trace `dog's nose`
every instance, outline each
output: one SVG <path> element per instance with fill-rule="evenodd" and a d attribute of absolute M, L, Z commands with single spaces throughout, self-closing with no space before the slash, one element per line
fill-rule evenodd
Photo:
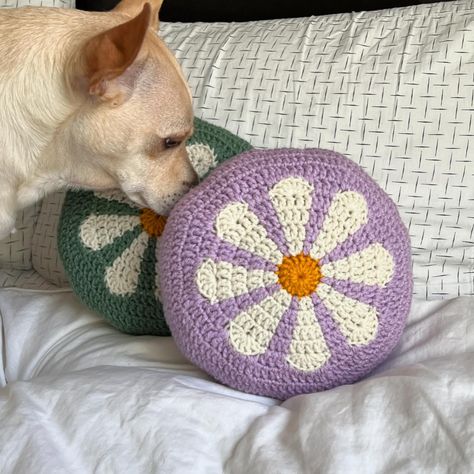
<path fill-rule="evenodd" d="M 184 185 L 191 187 L 198 184 L 199 182 L 199 177 L 195 170 L 192 167 L 191 174 L 191 175 L 189 179 L 183 182 Z"/>

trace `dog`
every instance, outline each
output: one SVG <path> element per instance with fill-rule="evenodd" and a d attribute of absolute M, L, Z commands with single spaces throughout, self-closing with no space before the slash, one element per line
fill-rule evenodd
<path fill-rule="evenodd" d="M 134 202 L 164 215 L 168 214 L 175 201 L 197 182 L 197 176 L 186 153 L 185 141 L 193 132 L 193 114 L 191 93 L 177 61 L 156 33 L 162 0 L 123 0 L 112 12 L 94 13 L 51 8 L 0 9 L 0 239 L 14 231 L 16 213 L 51 192 L 66 187 L 80 188 L 98 191 L 119 188 Z"/>

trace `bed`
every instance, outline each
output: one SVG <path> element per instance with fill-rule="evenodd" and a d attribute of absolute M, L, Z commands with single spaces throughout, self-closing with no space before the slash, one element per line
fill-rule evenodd
<path fill-rule="evenodd" d="M 116 331 L 99 316 L 86 308 L 70 289 L 57 250 L 57 229 L 64 193 L 55 193 L 19 215 L 17 234 L 0 243 L 0 363 L 0 472 L 5 473 L 275 473 L 472 473 L 474 467 L 474 163 L 471 156 L 474 142 L 474 1 L 458 0 L 375 11 L 240 22 L 161 22 L 161 34 L 178 58 L 192 90 L 196 115 L 249 141 L 255 148 L 318 147 L 339 151 L 361 165 L 396 202 L 412 243 L 414 294 L 407 327 L 397 348 L 383 364 L 362 381 L 323 392 L 297 396 L 284 402 L 246 394 L 220 385 L 190 363 L 179 352 L 171 338 L 127 335 Z M 57 6 L 72 7 L 74 2 L 61 1 Z"/>

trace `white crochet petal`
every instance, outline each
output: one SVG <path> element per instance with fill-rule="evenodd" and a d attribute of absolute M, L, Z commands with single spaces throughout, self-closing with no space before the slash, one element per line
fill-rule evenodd
<path fill-rule="evenodd" d="M 275 332 L 281 318 L 288 309 L 292 298 L 286 291 L 282 290 L 265 299 L 239 314 L 230 322 L 229 333 L 231 345 L 240 353 L 246 355 L 255 355 L 265 353 Z"/>
<path fill-rule="evenodd" d="M 338 192 L 332 201 L 320 232 L 310 252 L 311 257 L 318 260 L 322 258 L 367 223 L 368 215 L 368 210 L 366 201 L 362 194 L 351 191 Z"/>
<path fill-rule="evenodd" d="M 302 371 L 313 371 L 318 369 L 323 366 L 330 357 L 330 352 L 326 343 L 320 326 L 316 318 L 314 305 L 310 297 L 305 297 L 300 300 L 297 315 L 297 321 L 296 326 L 293 332 L 289 353 L 286 360 L 295 368 Z"/>
<path fill-rule="evenodd" d="M 111 266 L 106 268 L 105 281 L 111 293 L 122 296 L 133 294 L 136 291 L 141 270 L 141 265 L 145 251 L 148 245 L 149 237 L 147 233 L 142 232 L 120 256 L 115 259 Z"/>
<path fill-rule="evenodd" d="M 316 293 L 330 312 L 338 325 L 342 333 L 351 345 L 358 346 L 368 345 L 376 336 L 378 325 L 378 321 L 377 312 L 375 308 L 369 305 L 348 297 L 342 294 L 324 283 L 320 283 L 317 288 Z"/>
<path fill-rule="evenodd" d="M 269 192 L 269 196 L 276 211 L 283 229 L 288 246 L 290 255 L 296 255 L 302 252 L 305 238 L 306 226 L 309 219 L 309 213 L 312 203 L 312 198 L 313 186 L 301 177 L 289 177 L 277 183 Z"/>
<path fill-rule="evenodd" d="M 206 259 L 201 264 L 198 269 L 196 277 L 196 282 L 200 293 L 213 304 L 229 298 L 245 294 L 255 289 L 269 286 L 278 282 L 278 278 L 275 273 L 262 270 L 252 270 L 223 261 L 216 262 L 210 259 Z"/>
<path fill-rule="evenodd" d="M 251 211 L 246 203 L 235 202 L 228 205 L 220 211 L 216 219 L 215 226 L 217 234 L 221 239 L 262 258 L 273 263 L 278 264 L 282 261 L 283 256 L 273 241 L 268 238 L 266 230 L 262 225 L 256 215 Z"/>
<path fill-rule="evenodd" d="M 321 269 L 323 275 L 335 278 L 341 280 L 347 280 L 368 285 L 376 285 L 383 287 L 390 281 L 393 275 L 394 267 L 394 263 L 392 255 L 379 243 L 375 243 L 364 249 L 345 258 L 322 266 Z"/>
<path fill-rule="evenodd" d="M 80 238 L 83 244 L 88 248 L 92 250 L 97 251 L 101 249 L 123 235 L 128 231 L 133 229 L 140 224 L 140 219 L 138 216 L 130 215 L 97 215 L 93 214 L 83 221 L 80 227 Z"/>
<path fill-rule="evenodd" d="M 197 143 L 192 145 L 188 145 L 186 148 L 190 161 L 196 172 L 200 178 L 204 177 L 209 171 L 217 166 L 217 158 L 214 150 L 209 147 L 209 145 L 202 143 Z"/>

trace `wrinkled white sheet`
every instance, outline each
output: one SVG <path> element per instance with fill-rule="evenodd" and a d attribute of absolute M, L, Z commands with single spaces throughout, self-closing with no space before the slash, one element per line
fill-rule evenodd
<path fill-rule="evenodd" d="M 184 360 L 170 338 L 133 337 L 120 334 L 89 312 L 68 292 L 45 293 L 4 289 L 0 293 L 0 311 L 3 330 L 0 371 L 0 473 L 192 473 L 396 473 L 474 473 L 474 298 L 466 297 L 443 302 L 414 302 L 408 326 L 398 349 L 374 375 L 352 386 L 343 386 L 327 392 L 295 397 L 281 404 L 269 399 L 243 394 L 216 384 Z"/>

